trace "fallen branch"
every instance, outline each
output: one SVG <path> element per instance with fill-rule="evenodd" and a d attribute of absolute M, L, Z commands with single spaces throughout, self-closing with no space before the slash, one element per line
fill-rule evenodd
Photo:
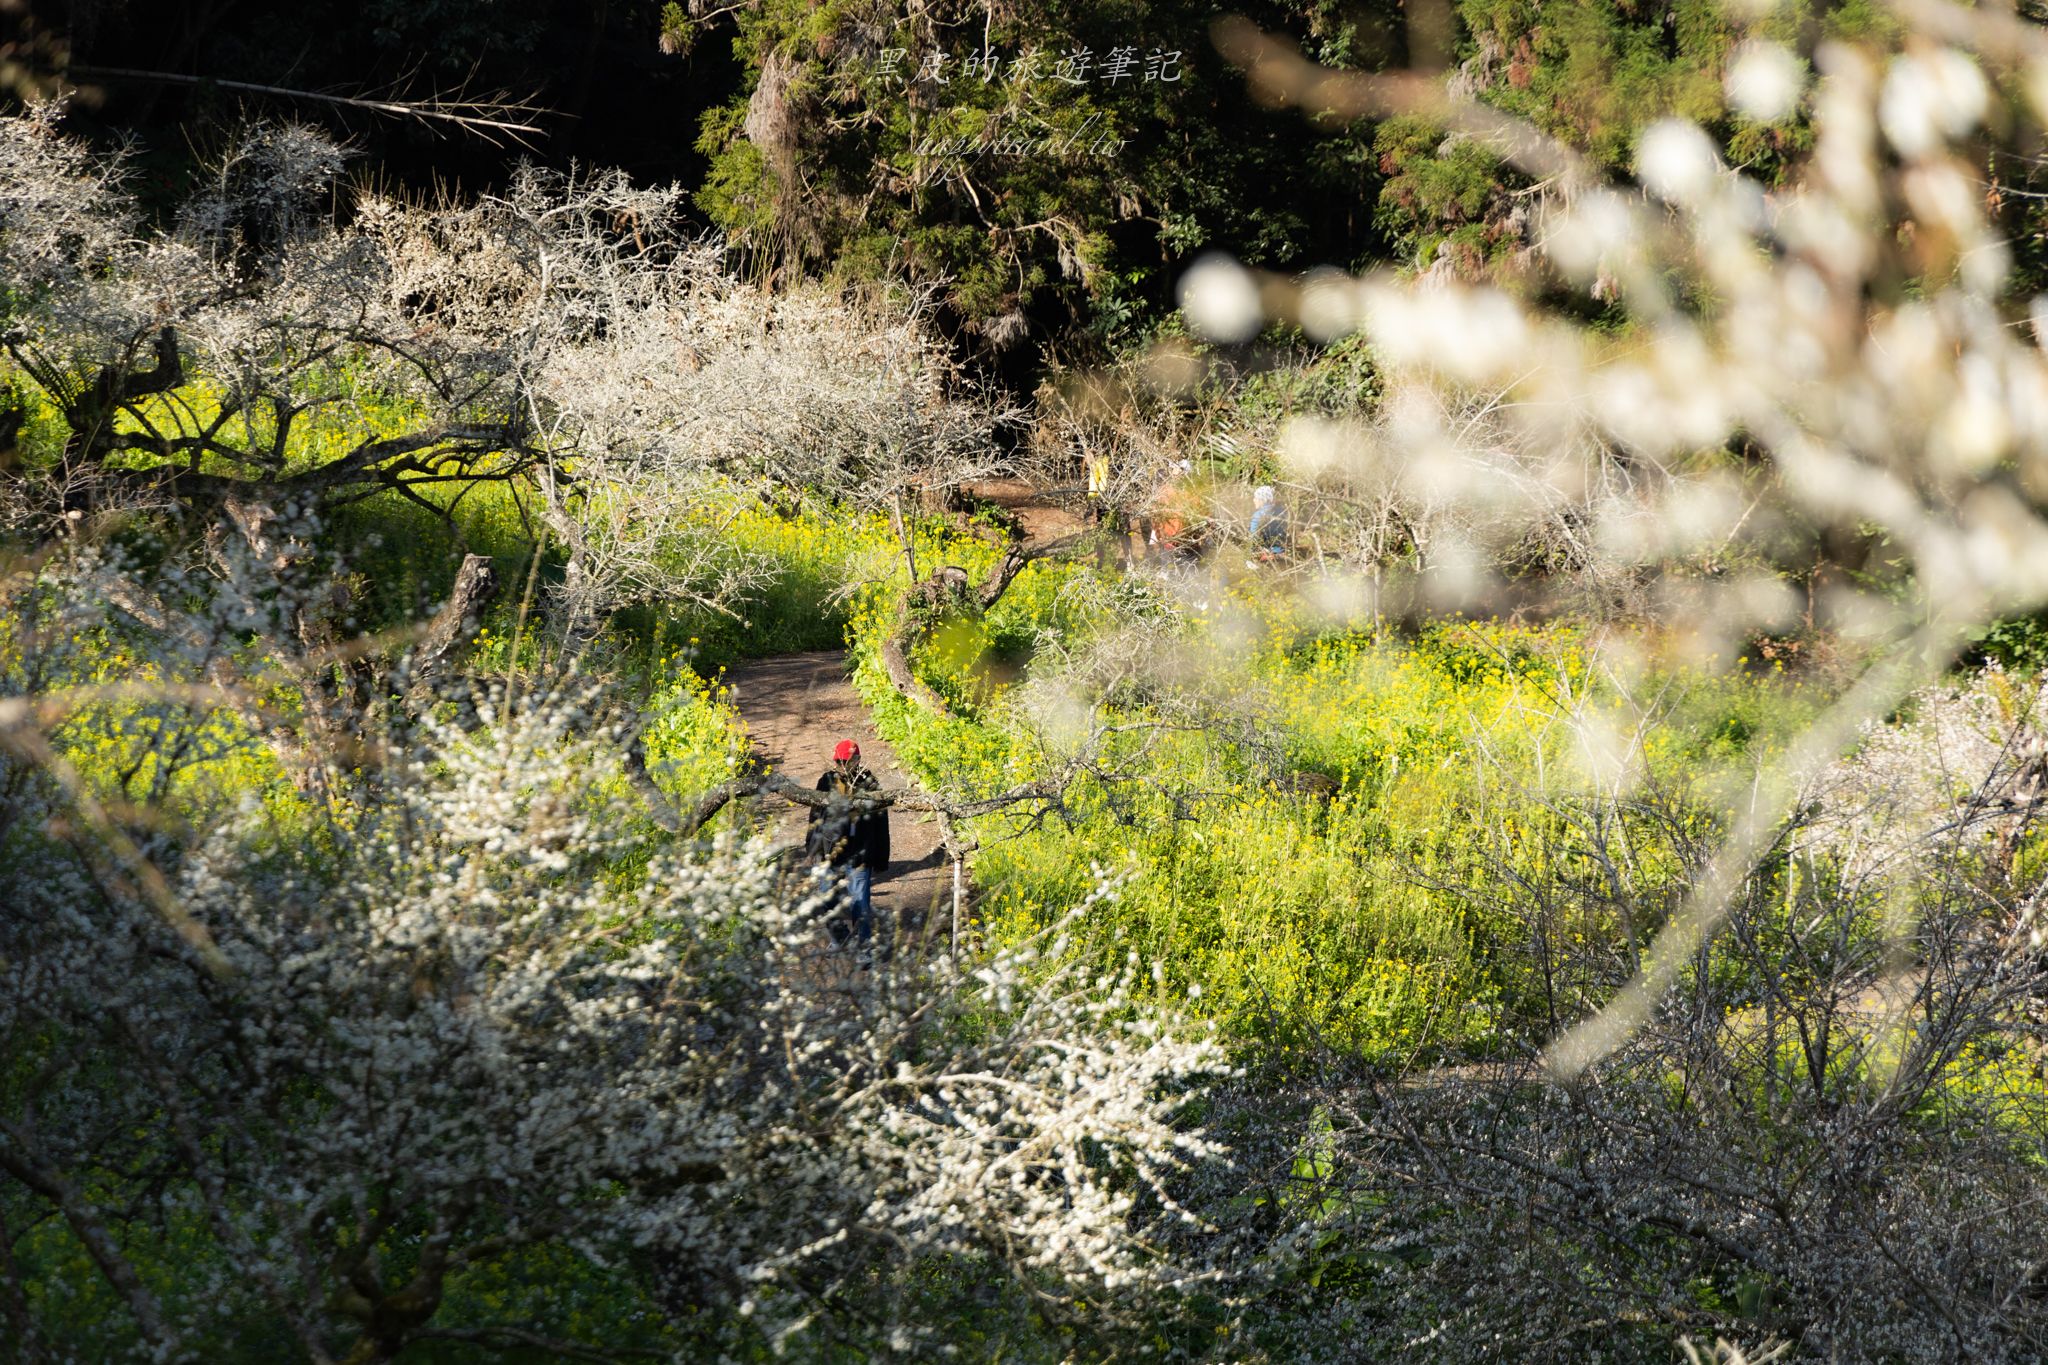
<path fill-rule="evenodd" d="M 993 607 L 1025 566 L 1036 560 L 1054 556 L 1096 538 L 1090 533 L 1075 533 L 1029 548 L 1020 544 L 1011 546 L 1000 561 L 992 567 L 977 594 L 981 608 L 985 611 Z"/>
<path fill-rule="evenodd" d="M 897 691 L 943 716 L 950 716 L 952 712 L 946 702 L 915 676 L 908 659 L 903 634 L 899 632 L 890 634 L 881 644 L 879 654 L 885 673 Z"/>
<path fill-rule="evenodd" d="M 852 798 L 803 786 L 778 773 L 752 774 L 732 778 L 705 791 L 685 806 L 663 791 L 648 772 L 642 741 L 636 737 L 627 747 L 624 762 L 627 779 L 646 804 L 655 823 L 666 831 L 687 837 L 695 834 L 730 802 L 753 795 L 772 795 L 806 808 L 824 808 L 843 801 L 860 814 L 888 808 L 935 812 L 948 821 L 966 820 L 1028 802 L 1057 802 L 1062 789 L 1046 782 L 1030 783 L 990 797 L 958 802 L 909 786 L 877 789 Z"/>

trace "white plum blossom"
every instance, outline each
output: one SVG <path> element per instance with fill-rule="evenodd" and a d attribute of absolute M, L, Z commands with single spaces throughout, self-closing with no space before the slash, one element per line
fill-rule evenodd
<path fill-rule="evenodd" d="M 1704 202 L 1719 172 L 1719 159 L 1712 142 L 1697 125 L 1678 119 L 1664 119 L 1651 124 L 1640 136 L 1636 160 L 1637 173 L 1650 191 L 1675 205 L 1695 208 Z"/>
<path fill-rule="evenodd" d="M 217 706 L 235 676 L 164 655 L 155 689 L 58 691 L 0 713 L 10 839 L 0 911 L 0 1041 L 37 1061 L 0 1118 L 0 1181 L 102 1253 L 98 1268 L 128 1312 L 143 1354 L 167 1359 L 251 1309 L 277 1315 L 313 1359 L 385 1359 L 425 1332 L 459 1277 L 525 1246 L 551 1245 L 651 1275 L 688 1331 L 691 1309 L 727 1309 L 710 1330 L 859 1336 L 867 1327 L 818 1317 L 817 1302 L 856 1292 L 891 1333 L 931 1342 L 900 1273 L 950 1255 L 1014 1278 L 1022 1291 L 1087 1295 L 1106 1332 L 1135 1304 L 1213 1276 L 1174 1184 L 1221 1150 L 1179 1116 L 1206 1076 L 1229 1071 L 1211 1038 L 1135 1007 L 1140 968 L 1091 984 L 1028 944 L 961 963 L 912 951 L 855 978 L 828 950 L 822 890 L 763 841 L 677 842 L 651 824 L 621 772 L 625 736 L 589 686 L 480 698 L 462 723 L 430 714 L 374 737 L 375 764 L 327 798 L 270 790 L 218 807 L 186 800 L 180 828 L 126 827 L 73 778 L 50 736 L 75 713 L 138 748 L 166 784 L 205 784 L 209 761 L 267 762 L 264 743 Z M 108 628 L 110 564 L 92 554 L 9 583 L 8 685 L 89 664 L 78 648 Z M 108 1228 L 130 1219 L 138 1133 L 154 1178 L 191 1201 L 201 1261 L 233 1270 L 213 1299 L 168 1301 L 132 1270 Z M 233 739 L 222 752 L 186 746 L 180 736 L 212 724 Z"/>
<path fill-rule="evenodd" d="M 1180 304 L 1197 333 L 1217 342 L 1234 343 L 1249 340 L 1263 326 L 1263 312 L 1257 284 L 1243 267 L 1227 256 L 1212 252 L 1195 262 L 1179 283 Z"/>
<path fill-rule="evenodd" d="M 1791 113 L 1800 96 L 1805 72 L 1798 58 L 1781 44 L 1754 40 L 1739 46 L 1732 55 L 1725 84 L 1731 104 L 1745 115 L 1760 122 L 1774 122 Z"/>
<path fill-rule="evenodd" d="M 1877 114 L 1886 137 L 1901 155 L 1910 159 L 1926 157 L 1972 130 L 1985 115 L 1989 94 L 1983 75 L 1969 56 L 1949 46 L 1922 53 L 1909 53 L 1894 59 L 1885 78 Z"/>

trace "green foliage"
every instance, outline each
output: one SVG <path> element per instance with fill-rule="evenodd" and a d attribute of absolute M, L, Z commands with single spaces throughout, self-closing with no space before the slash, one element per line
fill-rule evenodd
<path fill-rule="evenodd" d="M 1293 113 L 1262 111 L 1247 98 L 1241 76 L 1216 56 L 1207 31 L 1214 7 L 1177 0 L 1119 0 L 988 12 L 953 1 L 900 13 L 866 0 L 784 3 L 753 6 L 740 16 L 733 49 L 748 71 L 750 91 L 704 116 L 698 146 L 712 161 L 697 202 L 738 246 L 766 260 L 826 269 L 854 279 L 896 275 L 943 284 L 954 314 L 998 348 L 1017 339 L 1019 320 L 1087 309 L 1099 343 L 1122 343 L 1168 302 L 1174 254 L 1219 244 L 1257 261 L 1300 266 L 1353 255 L 1367 219 L 1347 206 L 1369 200 L 1373 170 L 1364 129 L 1314 129 Z M 1254 7 L 1261 21 L 1310 33 L 1325 60 L 1377 66 L 1394 56 L 1395 13 L 1292 0 Z M 1137 63 L 1123 79 L 1106 80 L 1103 64 L 1125 49 Z M 1145 61 L 1156 53 L 1173 80 L 1144 80 Z M 1036 72 L 1018 65 L 1025 52 L 1038 53 Z M 1085 51 L 1087 65 L 1057 65 Z M 982 53 L 998 57 L 992 79 Z"/>
<path fill-rule="evenodd" d="M 1736 33 L 1721 6 L 1710 0 L 1667 0 L 1663 3 L 1625 6 L 1613 0 L 1582 0 L 1539 8 L 1522 0 L 1464 0 L 1460 12 L 1475 44 L 1504 64 L 1488 91 L 1494 103 L 1587 150 L 1604 165 L 1624 168 L 1632 157 L 1636 131 L 1659 117 L 1678 116 L 1709 126 L 1725 112 L 1720 75 Z"/>
<path fill-rule="evenodd" d="M 1203 396 L 1229 416 L 1233 423 L 1251 429 L 1275 429 L 1290 416 L 1312 414 L 1354 418 L 1376 410 L 1382 393 L 1382 378 L 1363 334 L 1355 333 L 1325 345 L 1303 350 L 1291 363 L 1275 365 L 1234 380 L 1225 380 Z M 1236 466 L 1224 460 L 1211 471 L 1221 476 L 1255 483 L 1278 470 L 1264 463 Z"/>
<path fill-rule="evenodd" d="M 1287 768 L 1336 780 L 1329 799 L 1295 795 L 1229 730 L 1175 734 L 1154 745 L 1136 774 L 1114 781 L 1081 778 L 1050 819 L 980 821 L 974 870 L 983 930 L 998 942 L 1023 938 L 1087 889 L 1100 867 L 1122 878 L 1120 896 L 1077 947 L 1104 962 L 1158 962 L 1157 993 L 1217 1021 L 1242 1048 L 1273 1054 L 1330 1044 L 1386 1065 L 1489 1049 L 1553 1007 L 1524 952 L 1531 924 L 1490 890 L 1505 877 L 1544 880 L 1583 872 L 1559 862 L 1588 857 L 1568 804 L 1588 779 L 1580 719 L 1588 714 L 1631 720 L 1625 699 L 1604 686 L 1575 631 L 1445 621 L 1410 641 L 1319 633 L 1296 622 L 1288 598 L 1250 591 L 1237 606 L 1256 613 L 1263 645 L 1228 684 L 1236 702 L 1264 709 L 1260 728 L 1282 739 Z M 862 662 L 856 677 L 886 734 L 923 780 L 970 797 L 994 794 L 1039 775 L 1037 749 L 1010 704 L 1011 687 L 989 662 L 997 639 L 1083 642 L 1100 623 L 1072 610 L 1077 569 L 1034 566 L 1040 576 L 1005 599 L 1007 620 L 956 622 L 913 661 L 957 714 L 941 717 L 897 695 L 872 653 L 896 617 L 884 597 L 856 612 L 851 629 Z M 1772 676 L 1671 674 L 1654 686 L 1666 707 L 1642 739 L 1647 763 L 1694 779 L 1704 835 L 1720 766 L 1746 764 L 1804 718 L 1813 703 Z M 1674 901 L 1685 870 L 1644 821 L 1639 873 L 1645 902 Z M 1614 945 L 1643 940 L 1655 924 L 1624 925 L 1612 916 L 1582 916 L 1563 932 Z M 1151 716 L 1142 700 L 1113 705 L 1107 719 L 1140 725 Z M 1116 771 L 1135 744 L 1107 749 L 1098 766 Z M 1222 622 L 1190 621 L 1196 645 Z"/>
<path fill-rule="evenodd" d="M 453 1330 L 520 1321 L 547 1324 L 551 1334 L 563 1340 L 604 1342 L 608 1349 L 650 1354 L 683 1346 L 654 1301 L 649 1276 L 626 1257 L 598 1261 L 582 1249 L 545 1241 L 485 1260 L 452 1276 L 438 1319 Z M 426 1365 L 459 1365 L 479 1358 L 476 1350 L 451 1344 L 425 1343 L 408 1351 L 405 1358 Z M 552 1349 L 508 1346 L 492 1350 L 491 1359 L 537 1365 L 561 1359 Z"/>
<path fill-rule="evenodd" d="M 1975 634 L 1969 653 L 1973 662 L 1992 661 L 2005 668 L 2039 672 L 2048 662 L 2048 612 L 2037 612 L 2030 615 L 2000 618 Z"/>
<path fill-rule="evenodd" d="M 13 451 L 0 450 L 0 467 L 16 458 L 32 466 L 45 465 L 60 456 L 67 430 L 63 414 L 49 394 L 39 385 L 32 383 L 9 363 L 0 363 L 0 412 L 20 412 L 22 416 Z"/>
<path fill-rule="evenodd" d="M 704 115 L 697 147 L 711 160 L 697 202 L 738 246 L 763 260 L 860 279 L 901 276 L 942 285 L 955 316 L 997 348 L 1064 311 L 1098 354 L 1137 342 L 1167 310 L 1171 281 L 1189 253 L 1212 246 L 1279 270 L 1392 261 L 1421 269 L 1440 260 L 1464 278 L 1518 274 L 1541 199 L 1485 145 L 1411 114 L 1353 124 L 1254 107 L 1239 74 L 1217 58 L 1205 32 L 1212 8 L 1173 0 L 1112 0 L 988 14 L 955 2 L 903 12 L 862 0 L 758 5 L 741 17 L 732 48 L 747 70 L 748 91 Z M 1730 110 L 1722 84 L 1736 44 L 1760 36 L 1808 53 L 1820 38 L 1894 46 L 1898 21 L 1866 0 L 1821 10 L 1803 3 L 1756 15 L 1710 0 L 1459 0 L 1454 83 L 1625 174 L 1642 128 L 1665 116 L 1696 121 L 1721 143 L 1728 160 L 1769 185 L 1782 182 L 1813 146 L 1805 106 L 1767 125 Z M 1260 26 L 1299 38 L 1307 56 L 1337 67 L 1380 69 L 1406 62 L 1406 18 L 1396 6 L 1281 0 L 1248 9 Z M 1182 52 L 1181 82 L 1068 83 L 1052 73 L 1058 59 L 1087 48 L 1095 62 L 1125 46 Z M 963 68 L 985 41 L 1001 62 L 994 80 Z M 1015 80 L 1015 58 L 1034 48 L 1046 57 L 1038 75 Z M 2003 208 L 2016 224 L 2039 211 L 2018 195 Z M 937 53 L 943 80 L 921 77 L 922 63 Z"/>
<path fill-rule="evenodd" d="M 1465 274 L 1476 274 L 1493 259 L 1495 249 L 1515 242 L 1505 225 L 1504 193 L 1506 176 L 1501 162 L 1481 144 L 1469 139 L 1448 137 L 1441 128 L 1418 116 L 1402 114 L 1379 125 L 1374 145 L 1382 169 L 1388 176 L 1375 209 L 1378 222 L 1409 264 L 1426 267 L 1444 241 L 1456 239 L 1458 251 L 1473 253 L 1475 258 L 1458 261 Z"/>
<path fill-rule="evenodd" d="M 729 689 L 694 672 L 680 651 L 667 661 L 668 683 L 658 687 L 645 706 L 649 719 L 642 736 L 649 772 L 664 789 L 678 799 L 690 799 L 736 773 L 744 752 L 744 729 L 731 704 Z"/>
<path fill-rule="evenodd" d="M 729 234 L 742 241 L 757 238 L 773 230 L 781 188 L 760 149 L 742 136 L 744 106 L 726 106 L 707 112 L 697 144 L 699 150 L 714 158 L 695 196 L 700 207 Z"/>
<path fill-rule="evenodd" d="M 203 1213 L 195 1207 L 165 1214 L 160 1223 L 145 1215 L 119 1225 L 120 1247 L 141 1280 L 169 1312 L 208 1316 L 192 1309 L 201 1302 L 213 1311 L 229 1305 L 235 1331 L 188 1342 L 195 1357 L 239 1364 L 296 1358 L 296 1345 L 286 1324 L 245 1288 L 241 1288 L 211 1234 Z M 26 1206 L 11 1208 L 12 1184 L 0 1188 L 0 1222 L 11 1229 L 25 1229 L 12 1249 L 33 1318 L 47 1337 L 44 1346 L 60 1346 L 76 1358 L 108 1361 L 137 1358 L 141 1346 L 129 1315 L 81 1242 L 61 1220 L 46 1218 L 32 1223 Z M 33 1360 L 34 1356 L 11 1354 L 7 1336 L 0 1336 L 0 1361 Z"/>
<path fill-rule="evenodd" d="M 1674 116 L 1697 123 L 1720 141 L 1729 162 L 1769 185 L 1781 183 L 1813 145 L 1803 106 L 1777 123 L 1760 123 L 1729 109 L 1722 84 L 1733 48 L 1746 37 L 1761 37 L 1806 50 L 1813 31 L 1830 38 L 1887 43 L 1896 36 L 1896 24 L 1862 3 L 1817 14 L 1802 3 L 1752 17 L 1712 0 L 1568 0 L 1561 4 L 1534 4 L 1527 0 L 1461 0 L 1457 10 L 1462 34 L 1457 81 L 1479 98 L 1586 152 L 1600 166 L 1626 173 L 1640 132 L 1655 120 Z M 1452 271 L 1466 278 L 1513 273 L 1515 256 L 1532 241 L 1530 186 L 1478 141 L 1453 135 L 1419 115 L 1398 115 L 1379 124 L 1372 147 L 1385 181 L 1373 212 L 1398 262 L 1426 268 L 1444 255 Z"/>

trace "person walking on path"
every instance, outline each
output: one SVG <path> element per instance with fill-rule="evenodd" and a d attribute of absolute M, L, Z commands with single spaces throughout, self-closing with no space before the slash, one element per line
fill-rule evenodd
<path fill-rule="evenodd" d="M 1159 562 L 1165 563 L 1182 558 L 1193 558 L 1196 552 L 1196 538 L 1190 527 L 1192 494 L 1183 481 L 1192 476 L 1192 464 L 1185 459 L 1172 463 L 1165 479 L 1152 496 L 1149 512 L 1148 546 Z"/>
<path fill-rule="evenodd" d="M 844 893 L 850 919 L 850 936 L 857 942 L 860 966 L 870 965 L 873 928 L 872 888 L 875 876 L 886 869 L 890 858 L 887 807 L 858 799 L 861 793 L 880 791 L 879 779 L 862 764 L 858 743 L 844 738 L 834 749 L 832 767 L 819 776 L 815 789 L 833 797 L 825 806 L 811 806 L 805 853 L 827 875 L 844 875 Z M 834 938 L 843 943 L 849 933 L 834 926 Z"/>
<path fill-rule="evenodd" d="M 1285 557 L 1289 551 L 1289 526 L 1285 505 L 1279 500 L 1275 489 L 1269 485 L 1262 485 L 1254 490 L 1254 508 L 1250 525 L 1250 539 L 1259 562 L 1268 562 Z"/>
<path fill-rule="evenodd" d="M 1090 526 L 1101 526 L 1114 515 L 1109 506 L 1110 457 L 1106 450 L 1089 451 L 1084 458 L 1086 481 L 1086 519 Z"/>

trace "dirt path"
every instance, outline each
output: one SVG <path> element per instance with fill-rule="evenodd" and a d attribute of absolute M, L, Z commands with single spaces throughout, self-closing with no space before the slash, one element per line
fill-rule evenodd
<path fill-rule="evenodd" d="M 1071 500 L 1020 479 L 993 479 L 965 485 L 963 491 L 973 498 L 1002 507 L 1016 517 L 1026 545 L 1037 545 L 1086 530 L 1088 525 Z"/>
<path fill-rule="evenodd" d="M 865 763 L 887 787 L 914 781 L 891 746 L 875 731 L 872 717 L 851 684 L 843 651 L 819 651 L 778 656 L 736 666 L 724 675 L 759 763 L 808 787 L 830 766 L 832 749 L 841 738 L 852 738 L 860 745 Z M 945 935 L 951 923 L 952 870 L 940 847 L 940 830 L 934 818 L 909 812 L 891 812 L 891 867 L 875 883 L 874 898 L 880 924 Z M 1042 543 L 1086 529 L 1082 518 L 1058 496 L 1019 480 L 994 480 L 971 488 L 973 495 L 1011 510 L 1030 544 Z M 772 829 L 778 842 L 800 840 L 807 813 L 777 799 L 756 805 L 756 820 Z"/>
<path fill-rule="evenodd" d="M 912 782 L 893 749 L 876 733 L 871 716 L 850 682 L 846 655 L 838 650 L 781 655 L 737 666 L 725 675 L 756 756 L 764 766 L 808 787 L 830 766 L 832 749 L 841 738 L 852 738 L 860 745 L 864 761 L 886 787 Z M 910 932 L 927 928 L 944 935 L 949 922 L 952 871 L 940 848 L 940 832 L 935 821 L 921 814 L 891 812 L 891 866 L 873 887 L 879 926 L 898 924 Z M 760 806 L 759 819 L 773 824 L 777 841 L 801 839 L 807 817 L 803 810 L 773 799 Z"/>

